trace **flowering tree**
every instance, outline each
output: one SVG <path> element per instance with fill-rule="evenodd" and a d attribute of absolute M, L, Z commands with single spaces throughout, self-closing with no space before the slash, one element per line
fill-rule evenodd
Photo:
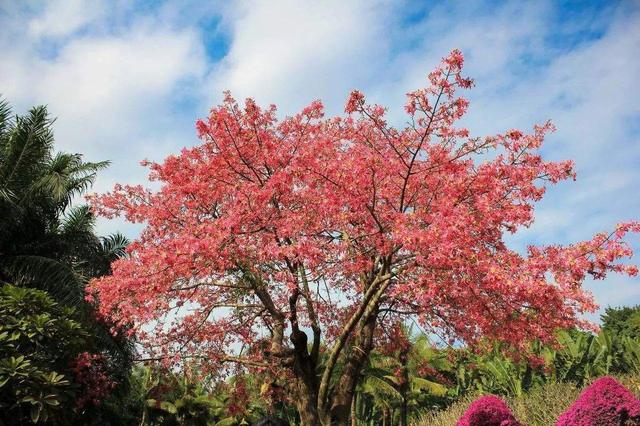
<path fill-rule="evenodd" d="M 469 137 L 468 130 L 455 126 L 469 105 L 455 90 L 471 88 L 473 82 L 461 75 L 463 56 L 455 50 L 428 76 L 429 87 L 409 93 L 406 108 L 409 124 L 400 130 L 387 124 L 384 107 L 368 104 L 358 90 L 349 96 L 344 117 L 324 117 L 322 103 L 314 102 L 297 115 L 277 121 L 275 105 L 263 110 L 248 98 L 243 108 L 227 93 L 222 105 L 212 109 L 208 119 L 196 123 L 201 144 L 166 159 L 162 164 L 143 162 L 150 167 L 150 179 L 161 184 L 159 190 L 117 185 L 112 193 L 93 197 L 94 210 L 109 218 L 120 215 L 147 225 L 138 240 L 128 247 L 129 257 L 113 262 L 113 275 L 94 280 L 90 286 L 99 299 L 101 312 L 136 333 L 155 357 L 176 362 L 185 357 L 198 358 L 214 370 L 233 363 L 286 376 L 303 424 L 345 424 L 358 375 L 372 349 L 391 327 L 408 315 L 417 317 L 431 331 L 472 343 L 486 336 L 524 348 L 532 339 L 551 340 L 556 329 L 582 325 L 578 314 L 596 308 L 591 296 L 580 288 L 587 274 L 602 279 L 609 270 L 635 274 L 637 269 L 616 262 L 632 252 L 622 239 L 627 232 L 640 229 L 637 223 L 620 224 L 611 234 L 598 234 L 591 240 L 567 246 L 530 247 L 525 255 L 507 248 L 502 235 L 533 223 L 533 204 L 544 196 L 544 185 L 573 177 L 572 162 L 544 162 L 537 152 L 552 124 L 536 126 L 530 135 L 516 130 L 485 138 Z"/>

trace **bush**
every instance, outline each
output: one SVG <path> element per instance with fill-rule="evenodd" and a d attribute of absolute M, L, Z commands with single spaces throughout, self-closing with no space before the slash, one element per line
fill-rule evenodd
<path fill-rule="evenodd" d="M 73 411 L 75 387 L 68 367 L 85 343 L 86 333 L 75 319 L 75 311 L 57 304 L 43 291 L 5 284 L 0 287 L 0 424 L 19 424 L 31 421 L 36 422 L 63 415 L 65 410 Z"/>
<path fill-rule="evenodd" d="M 493 395 L 488 395 L 480 398 L 471 403 L 469 407 L 457 423 L 456 426 L 519 426 L 520 424 L 515 418 L 512 412 L 503 400 Z"/>
<path fill-rule="evenodd" d="M 627 424 L 640 425 L 640 401 L 625 387 L 612 377 L 602 377 L 587 387 L 571 407 L 560 416 L 556 424 L 558 426 L 607 425 L 620 425 Z"/>

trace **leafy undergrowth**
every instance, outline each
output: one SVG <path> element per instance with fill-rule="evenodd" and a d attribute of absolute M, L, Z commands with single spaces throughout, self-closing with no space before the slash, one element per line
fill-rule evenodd
<path fill-rule="evenodd" d="M 571 407 L 579 398 L 583 389 L 578 388 L 572 383 L 548 383 L 535 389 L 521 397 L 503 398 L 521 425 L 530 426 L 550 426 L 555 425 L 561 415 Z M 426 414 L 412 424 L 416 426 L 455 426 L 473 402 L 482 395 L 471 395 L 454 404 L 447 409 L 439 412 Z M 636 397 L 640 397 L 640 376 L 627 375 L 615 377 L 624 387 L 632 392 Z"/>

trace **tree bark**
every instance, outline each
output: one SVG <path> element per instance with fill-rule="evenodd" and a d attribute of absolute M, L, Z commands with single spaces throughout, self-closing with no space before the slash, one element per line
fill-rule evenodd
<path fill-rule="evenodd" d="M 294 329 L 291 334 L 290 339 L 294 346 L 294 360 L 293 369 L 297 379 L 296 385 L 297 391 L 296 405 L 300 416 L 301 426 L 317 426 L 321 424 L 321 420 L 319 414 L 317 405 L 318 397 L 318 379 L 316 373 L 316 363 L 312 356 L 308 353 L 307 346 L 307 334 L 300 330 Z"/>
<path fill-rule="evenodd" d="M 334 389 L 333 398 L 330 412 L 332 425 L 342 425 L 347 426 L 354 397 L 357 384 L 360 378 L 361 372 L 368 358 L 373 346 L 373 338 L 377 317 L 377 308 L 370 316 L 362 319 L 358 332 L 350 349 L 350 351 L 345 353 L 343 370 L 340 378 Z"/>
<path fill-rule="evenodd" d="M 306 383 L 301 379 L 297 379 L 296 388 L 297 388 L 295 405 L 300 417 L 300 426 L 319 426 L 321 423 L 317 408 L 317 387 L 312 387 L 310 383 Z"/>
<path fill-rule="evenodd" d="M 351 426 L 357 426 L 357 394 L 354 394 L 353 399 L 352 397 L 351 409 L 350 418 Z"/>

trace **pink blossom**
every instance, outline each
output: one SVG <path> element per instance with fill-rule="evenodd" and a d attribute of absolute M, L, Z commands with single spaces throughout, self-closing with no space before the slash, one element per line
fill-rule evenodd
<path fill-rule="evenodd" d="M 575 403 L 560 416 L 556 424 L 558 426 L 581 426 L 604 425 L 623 425 L 630 421 L 634 424 L 640 424 L 640 401 L 627 389 L 612 377 L 603 377 L 598 379 L 585 389 Z"/>
<path fill-rule="evenodd" d="M 201 143 L 166 158 L 162 163 L 146 163 L 155 188 L 117 184 L 110 193 L 89 197 L 95 213 L 108 218 L 119 217 L 146 225 L 139 238 L 128 247 L 129 255 L 112 263 L 113 274 L 92 280 L 88 288 L 102 315 L 135 334 L 150 355 L 162 358 L 167 365 L 187 357 L 206 360 L 210 369 L 232 360 L 285 374 L 289 365 L 275 354 L 290 353 L 293 329 L 316 329 L 328 352 L 344 333 L 356 333 L 344 325 L 361 314 L 378 290 L 380 309 L 365 310 L 371 317 L 393 305 L 393 312 L 371 320 L 383 330 L 402 320 L 403 311 L 415 313 L 425 327 L 450 341 L 463 340 L 472 344 L 488 338 L 504 342 L 525 353 L 532 341 L 554 341 L 556 329 L 588 325 L 580 318 L 597 308 L 592 296 L 581 287 L 586 278 L 604 279 L 610 273 L 637 274 L 637 268 L 624 261 L 633 253 L 624 238 L 640 229 L 636 222 L 622 224 L 611 233 L 599 233 L 592 238 L 566 245 L 531 246 L 526 254 L 512 249 L 505 241 L 505 233 L 514 233 L 534 223 L 534 208 L 550 185 L 575 177 L 572 161 L 546 161 L 539 150 L 554 128 L 549 121 L 527 131 L 511 130 L 503 134 L 475 138 L 459 123 L 470 104 L 459 92 L 472 86 L 462 72 L 463 56 L 456 50 L 427 76 L 425 86 L 407 94 L 408 125 L 400 128 L 388 125 L 383 106 L 367 104 L 361 91 L 351 92 L 344 115 L 326 117 L 318 100 L 291 117 L 277 118 L 275 106 L 262 107 L 250 99 L 240 104 L 230 94 L 195 126 Z M 242 359 L 232 355 L 237 347 L 247 348 Z M 384 344 L 383 333 L 376 333 L 373 346 Z"/>
<path fill-rule="evenodd" d="M 520 426 L 520 423 L 517 421 L 509 408 L 502 399 L 492 395 L 488 395 L 480 398 L 471 403 L 469 407 L 458 421 L 455 426 Z"/>

